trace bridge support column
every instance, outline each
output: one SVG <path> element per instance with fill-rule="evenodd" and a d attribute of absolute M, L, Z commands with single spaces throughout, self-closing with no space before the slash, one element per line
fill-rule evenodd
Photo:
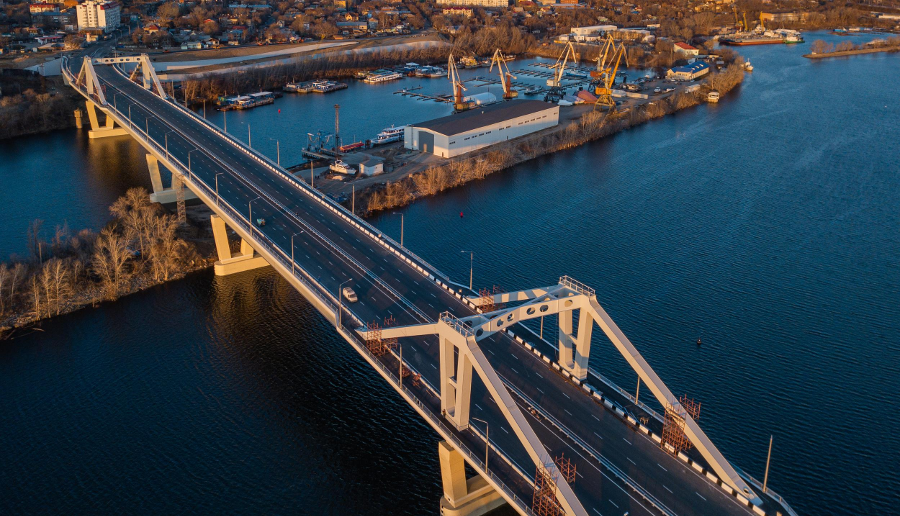
<path fill-rule="evenodd" d="M 240 254 L 233 255 L 229 245 L 225 221 L 213 214 L 210 218 L 219 261 L 214 264 L 214 271 L 217 276 L 224 276 L 255 269 L 269 265 L 263 257 L 256 255 L 249 243 L 242 239 Z"/>
<path fill-rule="evenodd" d="M 446 441 L 442 441 L 438 444 L 442 481 L 444 494 L 440 502 L 441 516 L 478 516 L 483 515 L 505 504 L 505 500 L 480 475 L 467 479 L 465 473 L 465 464 L 463 456 Z"/>
<path fill-rule="evenodd" d="M 439 332 L 440 348 L 440 384 L 441 407 L 444 417 L 459 430 L 468 429 L 470 412 L 472 381 L 474 370 L 471 359 L 465 351 L 457 342 L 459 336 L 449 331 Z"/>
<path fill-rule="evenodd" d="M 93 139 L 116 136 L 128 135 L 127 131 L 123 128 L 119 127 L 115 127 L 115 123 L 113 117 L 108 114 L 106 115 L 105 126 L 100 125 L 98 117 L 96 104 L 90 101 L 86 101 L 86 105 L 91 126 L 89 133 L 89 138 Z"/>
<path fill-rule="evenodd" d="M 160 172 L 159 160 L 153 154 L 147 154 L 146 157 L 153 191 L 150 195 L 151 201 L 163 204 L 173 203 L 177 201 L 177 193 L 175 189 L 175 177 L 173 173 L 172 184 L 168 189 L 164 188 Z M 184 192 L 184 200 L 196 199 L 198 197 L 188 187 Z"/>
<path fill-rule="evenodd" d="M 573 310 L 559 311 L 559 337 L 558 341 L 559 351 L 559 364 L 567 371 L 578 379 L 583 380 L 587 379 L 590 349 L 593 326 L 593 319 L 588 310 L 579 309 L 579 318 L 577 332 L 573 330 Z"/>

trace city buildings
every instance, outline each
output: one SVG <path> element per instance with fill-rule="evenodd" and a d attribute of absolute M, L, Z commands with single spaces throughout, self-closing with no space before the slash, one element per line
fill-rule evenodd
<path fill-rule="evenodd" d="M 438 5 L 467 6 L 472 6 L 494 8 L 506 8 L 509 4 L 509 0 L 437 0 Z"/>
<path fill-rule="evenodd" d="M 103 2 L 95 0 L 88 0 L 76 7 L 78 27 L 81 31 L 109 32 L 119 27 L 121 23 L 120 19 L 121 11 L 121 7 L 118 3 L 113 1 Z"/>

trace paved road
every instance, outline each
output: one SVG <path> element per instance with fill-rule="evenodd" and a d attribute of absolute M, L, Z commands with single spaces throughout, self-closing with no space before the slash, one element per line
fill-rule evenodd
<path fill-rule="evenodd" d="M 193 176 L 213 188 L 217 180 L 220 198 L 251 219 L 266 218 L 265 226 L 257 229 L 290 255 L 292 242 L 295 262 L 333 294 L 346 282 L 356 290 L 360 300 L 349 308 L 360 321 L 374 321 L 392 315 L 400 326 L 435 321 L 444 310 L 461 317 L 473 314 L 471 309 L 346 221 L 299 191 L 296 185 L 276 174 L 174 106 L 121 77 L 109 67 L 97 66 L 109 102 L 131 119 L 135 127 L 148 128 L 152 139 L 161 143 L 168 139 L 168 151 L 183 163 L 190 162 Z M 528 417 L 551 457 L 564 454 L 576 463 L 578 474 L 572 487 L 590 515 L 696 514 L 712 515 L 751 514 L 748 509 L 680 461 L 659 449 L 658 444 L 624 424 L 619 418 L 505 334 L 498 334 L 479 343 L 525 413 L 533 406 L 540 415 Z M 531 500 L 529 488 L 501 459 L 500 454 L 531 476 L 535 468 L 477 375 L 473 390 L 473 416 L 489 421 L 492 452 L 490 466 L 520 498 Z M 404 360 L 432 386 L 438 386 L 438 343 L 436 338 L 403 339 Z M 476 454 L 484 452 L 483 438 L 470 430 L 458 434 Z M 421 400 L 433 411 L 440 412 L 434 397 L 421 388 Z M 385 363 L 396 368 L 396 359 L 387 355 Z M 661 510 L 647 501 L 638 491 L 656 501 Z M 287 208 L 290 213 L 272 203 L 270 199 Z M 479 422 L 472 423 L 476 429 L 483 429 Z"/>

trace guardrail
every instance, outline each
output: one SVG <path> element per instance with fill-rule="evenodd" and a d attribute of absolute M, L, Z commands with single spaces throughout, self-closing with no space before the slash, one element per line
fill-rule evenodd
<path fill-rule="evenodd" d="M 218 200 L 216 207 L 225 212 L 232 221 L 251 236 L 254 244 L 262 247 L 287 270 L 295 270 L 301 273 L 291 273 L 292 277 L 306 286 L 322 305 L 336 313 L 340 309 L 341 303 L 306 271 L 290 260 L 286 251 L 260 231 L 256 231 L 251 221 L 226 200 L 222 200 L 207 184 L 194 177 L 190 169 L 153 140 L 145 130 L 136 125 L 114 106 L 108 104 L 104 106 L 118 115 L 120 124 L 128 127 L 139 140 L 165 158 L 168 166 L 193 188 L 202 190 L 207 196 Z M 505 498 L 515 504 L 520 511 L 528 515 L 533 515 L 529 505 L 515 494 L 502 480 L 491 471 L 485 469 L 484 464 L 430 409 L 419 400 L 411 390 L 401 384 L 397 376 L 372 354 L 352 330 L 341 323 L 338 328 L 345 338 L 362 354 L 369 356 L 370 362 L 376 365 L 395 387 L 406 395 L 407 399 L 416 405 L 434 427 L 438 428 L 441 434 L 452 442 L 484 476 L 489 477 L 498 488 L 506 494 Z M 70 85 L 86 97 L 92 98 L 86 89 L 76 84 L 68 67 L 64 66 L 64 73 L 70 81 Z M 509 465 L 527 481 L 531 482 L 524 473 L 509 463 L 509 459 L 502 453 L 498 453 Z M 360 326 L 364 324 L 357 316 L 347 309 L 342 309 L 349 314 L 354 323 Z M 273 204 L 296 217 L 296 213 L 291 212 L 273 199 L 269 199 Z M 243 175 L 228 167 L 235 175 L 250 183 Z M 309 228 L 325 241 L 326 238 L 313 228 Z M 366 270 L 361 264 L 355 262 L 361 269 Z M 127 120 L 128 124 L 121 124 L 121 120 Z M 404 299 L 395 292 L 399 299 Z"/>

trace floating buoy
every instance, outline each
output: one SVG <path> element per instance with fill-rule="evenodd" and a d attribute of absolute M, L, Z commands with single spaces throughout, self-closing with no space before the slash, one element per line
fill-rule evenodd
<path fill-rule="evenodd" d="M 698 338 L 697 341 L 697 345 L 699 346 L 703 345 L 702 344 L 701 338 Z"/>
<path fill-rule="evenodd" d="M 279 108 L 278 111 L 279 115 L 281 112 L 281 111 Z"/>
<path fill-rule="evenodd" d="M 460 213 L 460 218 L 464 218 L 462 217 L 464 216 L 462 210 Z"/>

